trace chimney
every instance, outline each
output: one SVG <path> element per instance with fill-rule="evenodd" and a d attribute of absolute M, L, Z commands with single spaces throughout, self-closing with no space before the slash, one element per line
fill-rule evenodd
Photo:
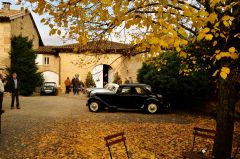
<path fill-rule="evenodd" d="M 2 2 L 2 9 L 5 10 L 10 10 L 10 7 L 11 3 L 9 2 Z"/>

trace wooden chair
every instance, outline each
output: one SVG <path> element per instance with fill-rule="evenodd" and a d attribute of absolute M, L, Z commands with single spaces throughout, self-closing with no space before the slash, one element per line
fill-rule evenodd
<path fill-rule="evenodd" d="M 184 158 L 195 159 L 212 159 L 212 157 L 211 156 L 207 156 L 196 151 L 194 151 L 196 139 L 198 137 L 206 139 L 210 139 L 214 140 L 216 132 L 215 130 L 206 129 L 195 127 L 194 126 L 193 133 L 193 140 L 192 147 L 190 151 L 184 151 L 182 154 L 182 155 Z"/>
<path fill-rule="evenodd" d="M 110 158 L 112 159 L 112 155 L 110 146 L 116 144 L 123 142 L 125 148 L 126 154 L 128 158 L 128 159 L 130 158 L 129 155 L 126 144 L 125 140 L 126 142 L 126 137 L 124 135 L 126 134 L 123 132 L 119 132 L 121 133 L 118 133 L 104 137 L 105 142 L 106 140 L 106 145 L 108 148 L 108 150 L 110 154 Z"/>

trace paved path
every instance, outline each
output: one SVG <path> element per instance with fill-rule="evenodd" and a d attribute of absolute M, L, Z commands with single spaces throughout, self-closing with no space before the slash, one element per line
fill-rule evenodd
<path fill-rule="evenodd" d="M 181 114 L 160 114 L 152 115 L 146 114 L 139 112 L 116 112 L 114 113 L 105 111 L 97 113 L 93 113 L 89 112 L 87 107 L 85 106 L 87 98 L 83 95 L 78 96 L 70 95 L 62 95 L 58 96 L 42 96 L 20 97 L 20 104 L 21 108 L 20 110 L 16 109 L 10 110 L 10 97 L 6 96 L 4 99 L 3 108 L 5 112 L 2 116 L 2 133 L 0 136 L 0 159 L 11 159 L 26 158 L 20 155 L 27 156 L 20 153 L 26 153 L 26 149 L 30 146 L 33 147 L 38 144 L 38 138 L 35 136 L 40 136 L 49 132 L 54 131 L 58 131 L 57 124 L 66 122 L 65 125 L 72 124 L 76 121 L 94 123 L 139 123 L 150 122 L 156 123 L 160 122 L 175 123 L 186 123 L 192 119 L 187 119 Z M 72 122 L 69 123 L 69 118 Z"/>

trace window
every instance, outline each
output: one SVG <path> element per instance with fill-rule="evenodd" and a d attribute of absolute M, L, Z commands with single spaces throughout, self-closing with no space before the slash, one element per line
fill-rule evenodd
<path fill-rule="evenodd" d="M 49 57 L 45 57 L 44 59 L 44 63 L 45 65 L 49 65 Z"/>
<path fill-rule="evenodd" d="M 131 93 L 131 87 L 123 87 L 119 92 L 119 94 L 124 95 L 130 95 Z"/>
<path fill-rule="evenodd" d="M 135 89 L 134 94 L 141 95 L 145 95 L 146 93 L 144 89 L 140 87 L 135 87 Z"/>

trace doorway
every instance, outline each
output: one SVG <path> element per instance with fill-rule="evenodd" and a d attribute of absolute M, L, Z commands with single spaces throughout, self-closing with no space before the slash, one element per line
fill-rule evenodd
<path fill-rule="evenodd" d="M 97 65 L 92 71 L 92 75 L 95 82 L 97 88 L 102 88 L 108 83 L 112 83 L 113 81 L 114 75 L 113 70 L 111 66 L 106 64 L 100 64 L 102 65 Z"/>

